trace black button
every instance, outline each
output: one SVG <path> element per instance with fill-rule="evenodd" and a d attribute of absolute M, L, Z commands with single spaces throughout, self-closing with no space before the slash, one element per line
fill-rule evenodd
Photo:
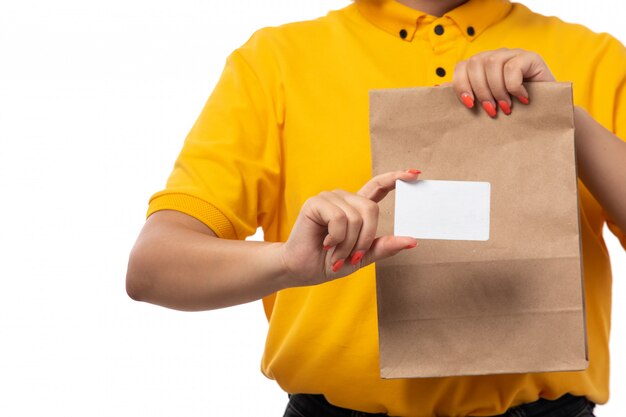
<path fill-rule="evenodd" d="M 440 67 L 439 66 L 436 70 L 436 74 L 440 77 L 444 77 L 446 74 L 446 72 L 444 68 Z"/>
<path fill-rule="evenodd" d="M 399 33 L 400 37 L 403 39 L 405 39 L 406 38 L 408 34 L 406 30 L 405 29 L 401 29 Z"/>
<path fill-rule="evenodd" d="M 467 34 L 470 36 L 474 36 L 475 34 L 475 30 L 472 26 L 468 26 L 467 30 Z"/>
<path fill-rule="evenodd" d="M 434 30 L 435 34 L 440 35 L 442 35 L 444 33 L 444 29 L 442 25 L 436 25 L 434 28 Z"/>

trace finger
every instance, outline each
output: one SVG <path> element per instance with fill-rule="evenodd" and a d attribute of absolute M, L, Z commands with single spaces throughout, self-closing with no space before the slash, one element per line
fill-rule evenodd
<path fill-rule="evenodd" d="M 401 251 L 407 249 L 412 249 L 418 246 L 418 242 L 415 238 L 403 236 L 383 236 L 375 239 L 370 249 L 361 261 L 361 267 L 385 258 L 395 255 Z"/>
<path fill-rule="evenodd" d="M 337 245 L 343 241 L 347 232 L 347 215 L 342 209 L 328 201 L 320 195 L 307 200 L 303 208 L 303 212 L 307 218 L 319 226 L 326 228 L 328 233 L 323 242 L 323 245 L 328 248 Z"/>
<path fill-rule="evenodd" d="M 335 266 L 339 260 L 345 261 L 352 252 L 360 233 L 363 222 L 363 219 L 360 212 L 346 201 L 338 192 L 334 191 L 335 192 L 326 192 L 322 193 L 322 196 L 345 212 L 347 220 L 347 227 L 345 236 L 342 242 L 336 245 L 331 257 L 331 265 Z M 341 268 L 342 262 L 337 269 Z M 335 273 L 337 271 L 333 268 Z"/>
<path fill-rule="evenodd" d="M 524 78 L 524 64 L 520 58 L 520 55 L 507 61 L 503 67 L 503 75 L 506 89 L 509 93 L 517 98 L 522 104 L 529 104 L 529 96 L 527 91 L 523 84 Z"/>
<path fill-rule="evenodd" d="M 506 62 L 516 56 L 519 52 L 515 50 L 506 49 L 502 49 L 496 51 L 485 59 L 485 73 L 491 93 L 497 102 L 499 108 L 508 116 L 511 112 L 511 99 L 505 84 L 503 68 Z"/>
<path fill-rule="evenodd" d="M 393 171 L 378 175 L 369 180 L 357 193 L 358 194 L 375 202 L 381 201 L 391 190 L 395 189 L 395 180 L 400 179 L 406 181 L 414 181 L 422 171 L 415 169 L 411 169 L 404 171 Z"/>
<path fill-rule="evenodd" d="M 484 60 L 491 55 L 475 55 L 468 60 L 467 69 L 468 78 L 477 101 L 481 104 L 481 106 L 488 115 L 493 118 L 495 117 L 497 113 L 494 99 L 488 84 L 485 69 L 485 64 Z"/>
<path fill-rule="evenodd" d="M 456 93 L 457 97 L 461 102 L 465 106 L 470 109 L 474 107 L 474 97 L 467 73 L 467 61 L 463 60 L 456 64 L 453 76 L 453 80 L 452 83 Z"/>
<path fill-rule="evenodd" d="M 517 58 L 522 71 L 524 81 L 538 82 L 555 81 L 554 77 L 544 60 L 538 53 L 531 51 L 522 51 Z"/>
<path fill-rule="evenodd" d="M 338 190 L 337 193 L 349 204 L 359 212 L 363 220 L 359 234 L 348 260 L 351 265 L 357 265 L 371 246 L 376 236 L 377 226 L 378 222 L 379 208 L 378 204 L 364 197 L 357 194 L 349 193 L 343 190 Z"/>
<path fill-rule="evenodd" d="M 527 90 L 522 83 L 526 81 L 538 82 L 543 81 L 555 81 L 555 79 L 545 62 L 539 54 L 529 51 L 523 51 L 515 57 L 507 62 L 504 67 L 504 71 L 505 83 L 509 92 L 518 98 L 518 100 L 524 104 L 529 104 L 529 98 Z"/>

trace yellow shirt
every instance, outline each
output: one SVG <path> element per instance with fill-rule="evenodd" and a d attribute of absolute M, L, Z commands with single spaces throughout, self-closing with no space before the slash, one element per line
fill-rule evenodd
<path fill-rule="evenodd" d="M 244 239 L 261 226 L 268 241 L 285 241 L 305 200 L 321 191 L 339 188 L 355 192 L 371 177 L 368 120 L 368 89 L 428 86 L 451 80 L 455 63 L 481 51 L 507 47 L 536 51 L 543 57 L 558 81 L 573 81 L 574 103 L 587 109 L 602 125 L 626 139 L 626 50 L 616 39 L 555 18 L 535 14 L 523 5 L 503 0 L 472 0 L 437 19 L 391 0 L 359 0 L 317 19 L 261 29 L 227 58 L 224 71 L 186 140 L 165 189 L 151 198 L 148 214 L 164 209 L 180 210 L 204 222 L 222 238 Z M 590 365 L 582 372 L 385 380 L 379 377 L 374 265 L 366 267 L 350 276 L 318 286 L 287 289 L 263 300 L 270 327 L 262 362 L 262 372 L 290 393 L 323 393 L 332 404 L 368 412 L 384 412 L 394 416 L 455 416 L 500 414 L 509 407 L 541 397 L 553 399 L 565 393 L 584 395 L 599 404 L 608 400 L 611 293 L 611 272 L 602 230 L 607 215 L 579 181 Z M 626 248 L 626 236 L 614 225 L 610 226 Z"/>

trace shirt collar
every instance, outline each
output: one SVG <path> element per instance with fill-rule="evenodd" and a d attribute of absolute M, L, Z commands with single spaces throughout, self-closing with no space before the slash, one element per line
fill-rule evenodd
<path fill-rule="evenodd" d="M 394 0 L 356 0 L 356 4 L 361 14 L 374 25 L 397 37 L 406 41 L 412 41 L 421 22 L 430 22 L 439 18 L 407 6 Z M 488 27 L 502 19 L 509 11 L 512 6 L 510 0 L 468 0 L 467 2 L 446 13 L 443 17 L 449 18 L 456 24 L 467 39 L 471 41 L 479 36 Z"/>

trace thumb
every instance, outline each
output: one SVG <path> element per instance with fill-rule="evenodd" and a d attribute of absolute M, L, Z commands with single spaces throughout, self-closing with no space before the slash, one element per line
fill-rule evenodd
<path fill-rule="evenodd" d="M 357 194 L 376 202 L 380 202 L 391 190 L 395 189 L 395 185 L 396 180 L 413 181 L 422 172 L 416 169 L 410 169 L 405 171 L 393 171 L 378 175 L 370 179 L 357 193 Z"/>
<path fill-rule="evenodd" d="M 361 262 L 361 267 L 368 265 L 379 260 L 393 256 L 401 251 L 415 248 L 418 244 L 417 240 L 413 237 L 401 236 L 382 236 L 375 239 L 374 240 L 370 248 L 366 253 Z"/>

